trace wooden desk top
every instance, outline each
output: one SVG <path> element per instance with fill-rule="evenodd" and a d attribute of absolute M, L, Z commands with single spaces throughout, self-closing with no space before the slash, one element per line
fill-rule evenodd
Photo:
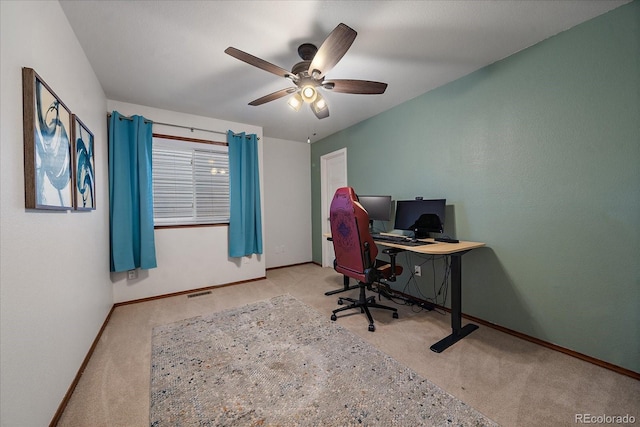
<path fill-rule="evenodd" d="M 465 252 L 474 249 L 486 246 L 486 244 L 479 242 L 463 241 L 461 240 L 457 243 L 436 242 L 433 238 L 429 238 L 425 239 L 418 239 L 427 242 L 432 242 L 432 244 L 417 246 L 411 246 L 385 241 L 374 240 L 377 244 L 385 246 L 392 247 L 423 254 L 434 255 L 448 255 L 461 252 Z M 380 233 L 394 236 L 398 236 L 398 234 L 386 233 Z M 324 234 L 325 237 L 330 237 L 330 234 Z"/>
<path fill-rule="evenodd" d="M 409 246 L 391 242 L 374 240 L 377 244 L 385 246 L 392 247 L 423 254 L 434 255 L 448 255 L 461 252 L 464 252 L 485 246 L 485 243 L 478 242 L 464 241 L 461 240 L 457 243 L 436 242 L 433 238 L 429 238 L 425 239 L 418 239 L 427 242 L 434 242 L 430 244 L 418 246 Z"/>

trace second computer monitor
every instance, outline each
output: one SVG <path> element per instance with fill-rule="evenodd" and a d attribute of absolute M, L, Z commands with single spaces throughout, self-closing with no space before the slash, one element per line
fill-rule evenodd
<path fill-rule="evenodd" d="M 378 196 L 365 195 L 361 196 L 358 196 L 358 200 L 368 213 L 370 221 L 389 221 L 391 218 L 392 201 L 391 196 Z"/>
<path fill-rule="evenodd" d="M 417 199 L 411 200 L 397 201 L 396 208 L 395 224 L 394 228 L 400 230 L 405 230 L 414 231 L 417 237 L 425 237 L 429 232 L 438 233 L 442 233 L 444 228 L 445 216 L 446 199 L 432 199 L 430 200 Z"/>

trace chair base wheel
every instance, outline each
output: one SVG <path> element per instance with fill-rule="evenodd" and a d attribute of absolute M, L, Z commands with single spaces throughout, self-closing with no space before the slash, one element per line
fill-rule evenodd
<path fill-rule="evenodd" d="M 369 323 L 368 330 L 373 333 L 376 329 L 373 318 L 370 312 L 370 309 L 383 309 L 392 311 L 393 318 L 398 318 L 397 309 L 377 303 L 375 296 L 367 297 L 365 291 L 369 287 L 367 284 L 360 282 L 359 288 L 360 290 L 359 298 L 343 297 L 339 297 L 337 300 L 337 304 L 342 307 L 333 310 L 330 318 L 332 321 L 336 321 L 337 317 L 336 313 L 345 311 L 346 310 L 359 309 L 361 314 L 366 314 Z"/>

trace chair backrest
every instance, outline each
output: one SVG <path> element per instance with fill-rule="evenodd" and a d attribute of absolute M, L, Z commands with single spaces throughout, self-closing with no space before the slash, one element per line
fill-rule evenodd
<path fill-rule="evenodd" d="M 338 272 L 361 281 L 367 281 L 368 270 L 374 265 L 378 250 L 369 232 L 369 217 L 367 212 L 357 200 L 357 197 L 352 187 L 342 187 L 337 189 L 330 206 L 330 219 L 331 231 L 335 255 L 335 268 Z"/>

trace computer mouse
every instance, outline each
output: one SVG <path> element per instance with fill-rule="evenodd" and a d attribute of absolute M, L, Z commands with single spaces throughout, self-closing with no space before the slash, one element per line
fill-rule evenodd
<path fill-rule="evenodd" d="M 413 243 L 417 243 L 418 241 L 418 240 L 414 238 L 414 239 L 409 240 Z"/>

